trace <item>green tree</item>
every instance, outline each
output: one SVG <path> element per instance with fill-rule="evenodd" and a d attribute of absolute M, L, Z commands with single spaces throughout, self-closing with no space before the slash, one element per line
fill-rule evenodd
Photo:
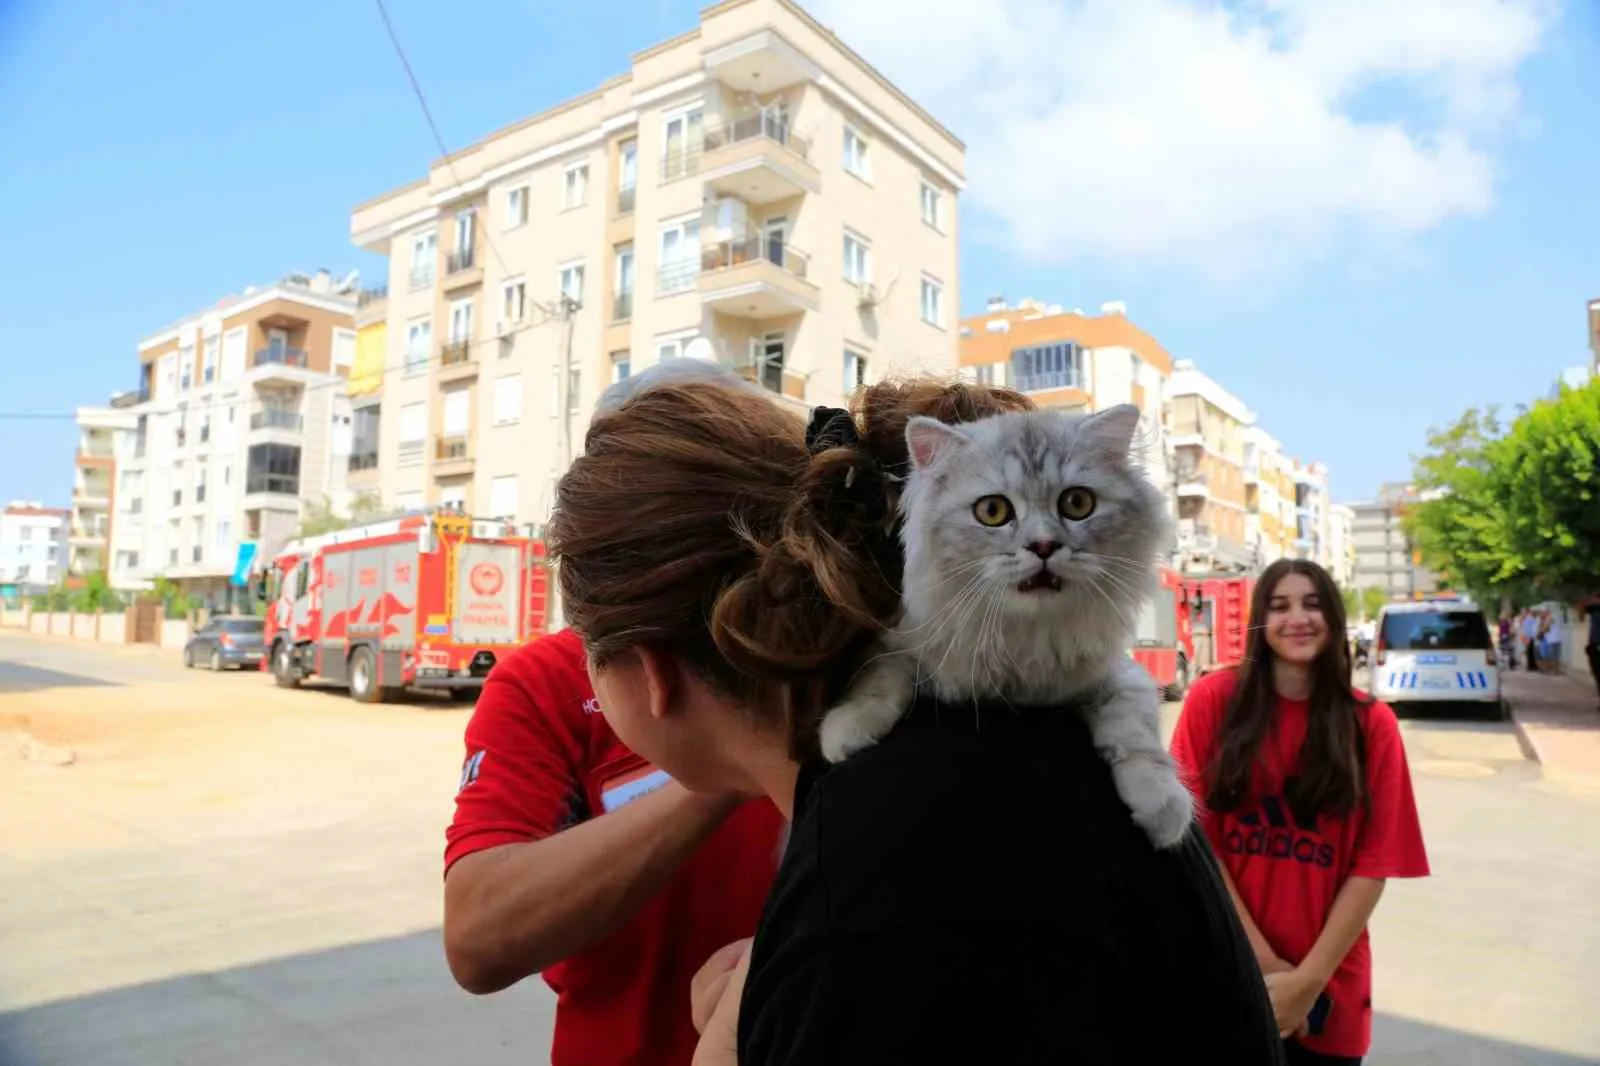
<path fill-rule="evenodd" d="M 1375 619 L 1382 608 L 1390 599 L 1389 595 L 1384 589 L 1374 586 L 1368 586 L 1361 589 L 1362 605 L 1366 619 Z"/>
<path fill-rule="evenodd" d="M 1569 600 L 1595 591 L 1600 575 L 1600 378 L 1579 389 L 1563 387 L 1555 398 L 1534 404 L 1514 423 L 1498 450 L 1497 458 L 1504 471 L 1510 540 L 1540 592 Z"/>
<path fill-rule="evenodd" d="M 349 515 L 341 515 L 334 507 L 330 499 L 326 495 L 319 501 L 309 504 L 305 514 L 295 534 L 295 538 L 315 536 L 375 520 L 383 515 L 380 500 L 376 492 L 360 493 L 352 499 Z"/>
<path fill-rule="evenodd" d="M 110 587 L 106 572 L 102 570 L 86 575 L 82 586 L 71 593 L 71 610 L 83 613 L 92 613 L 98 610 L 111 611 L 118 609 L 121 605 L 121 599 Z"/>

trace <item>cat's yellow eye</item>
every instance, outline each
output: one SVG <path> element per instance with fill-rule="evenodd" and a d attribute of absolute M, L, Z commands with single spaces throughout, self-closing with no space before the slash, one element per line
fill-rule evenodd
<path fill-rule="evenodd" d="M 1058 501 L 1058 510 L 1062 517 L 1070 521 L 1080 521 L 1090 516 L 1096 508 L 1097 500 L 1093 491 L 1085 487 L 1071 487 L 1062 492 Z"/>
<path fill-rule="evenodd" d="M 977 500 L 973 506 L 973 513 L 978 522 L 987 527 L 1000 527 L 1011 521 L 1013 517 L 1013 506 L 1007 497 L 997 494 L 984 496 Z"/>

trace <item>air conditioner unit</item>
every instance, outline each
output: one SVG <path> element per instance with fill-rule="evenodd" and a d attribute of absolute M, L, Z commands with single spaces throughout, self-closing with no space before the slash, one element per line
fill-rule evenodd
<path fill-rule="evenodd" d="M 861 282 L 858 287 L 858 306 L 863 308 L 876 306 L 880 298 L 876 286 L 870 282 Z"/>

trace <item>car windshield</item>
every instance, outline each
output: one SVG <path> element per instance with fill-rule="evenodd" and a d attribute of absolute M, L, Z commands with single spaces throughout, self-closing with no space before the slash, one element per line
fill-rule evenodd
<path fill-rule="evenodd" d="M 1398 611 L 1386 615 L 1383 622 L 1381 638 L 1384 647 L 1393 650 L 1486 650 L 1492 645 L 1483 612 L 1475 610 Z"/>
<path fill-rule="evenodd" d="M 222 621 L 222 628 L 229 633 L 252 635 L 261 635 L 264 630 L 264 621 L 260 619 L 227 619 Z"/>

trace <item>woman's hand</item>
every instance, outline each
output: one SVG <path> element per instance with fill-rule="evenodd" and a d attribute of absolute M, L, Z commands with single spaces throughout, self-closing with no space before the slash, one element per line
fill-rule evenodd
<path fill-rule="evenodd" d="M 712 955 L 691 981 L 691 1006 L 694 1023 L 701 1036 L 690 1066 L 737 1066 L 737 1030 L 742 991 L 749 967 L 751 939 L 747 938 L 727 945 Z"/>
<path fill-rule="evenodd" d="M 1321 983 L 1296 968 L 1267 974 L 1265 978 L 1270 999 L 1281 1036 L 1285 1038 L 1305 1034 L 1307 1018 L 1322 990 Z"/>

